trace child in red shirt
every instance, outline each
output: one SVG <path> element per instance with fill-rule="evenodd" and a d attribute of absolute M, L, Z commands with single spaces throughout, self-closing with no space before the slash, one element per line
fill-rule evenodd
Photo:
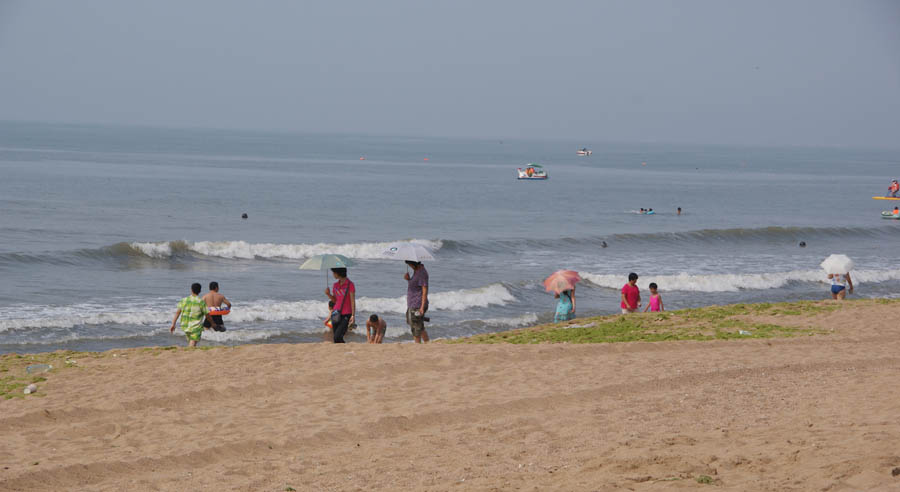
<path fill-rule="evenodd" d="M 635 313 L 641 305 L 641 298 L 639 289 L 636 285 L 638 278 L 638 274 L 631 272 L 628 277 L 628 283 L 624 285 L 621 291 L 621 304 L 622 314 Z"/>

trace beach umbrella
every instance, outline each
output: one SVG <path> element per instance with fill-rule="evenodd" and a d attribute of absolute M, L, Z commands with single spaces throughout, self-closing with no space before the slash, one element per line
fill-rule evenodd
<path fill-rule="evenodd" d="M 435 260 L 428 248 L 418 243 L 408 242 L 396 243 L 389 245 L 387 249 L 382 254 L 384 257 L 397 260 L 420 262 L 427 260 Z"/>
<path fill-rule="evenodd" d="M 543 285 L 548 292 L 553 292 L 558 294 L 564 291 L 574 289 L 575 284 L 582 280 L 580 276 L 577 272 L 570 270 L 559 270 L 550 275 L 547 279 L 544 280 Z"/>
<path fill-rule="evenodd" d="M 327 287 L 328 280 L 327 271 L 333 268 L 347 268 L 355 265 L 355 262 L 346 256 L 334 254 L 319 254 L 311 257 L 300 266 L 299 269 L 304 270 L 320 270 L 326 272 L 326 285 Z"/>
<path fill-rule="evenodd" d="M 833 274 L 841 274 L 848 273 L 853 269 L 854 265 L 853 261 L 850 258 L 843 254 L 832 254 L 821 263 L 821 267 L 825 270 L 826 273 Z"/>

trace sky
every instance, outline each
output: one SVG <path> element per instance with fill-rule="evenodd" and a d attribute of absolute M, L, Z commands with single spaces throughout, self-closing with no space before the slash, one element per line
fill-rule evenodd
<path fill-rule="evenodd" d="M 580 1 L 304 1 L 158 0 L 151 2 L 116 0 L 0 0 L 0 120 L 11 120 L 416 136 L 579 139 L 589 142 L 615 141 L 900 148 L 900 1 Z"/>

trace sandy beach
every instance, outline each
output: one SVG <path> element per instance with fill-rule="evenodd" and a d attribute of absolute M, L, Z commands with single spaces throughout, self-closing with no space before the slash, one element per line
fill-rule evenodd
<path fill-rule="evenodd" d="M 209 350 L 133 349 L 71 356 L 68 368 L 51 370 L 35 395 L 0 401 L 0 490 L 586 490 L 661 490 L 665 489 L 766 490 L 897 490 L 900 482 L 891 472 L 900 465 L 900 403 L 895 388 L 900 372 L 900 302 L 846 302 L 839 310 L 788 319 L 784 322 L 815 327 L 829 334 L 773 339 L 599 344 L 480 345 L 466 344 L 346 344 L 251 345 Z M 28 363 L 7 354 L 0 360 L 9 365 Z"/>

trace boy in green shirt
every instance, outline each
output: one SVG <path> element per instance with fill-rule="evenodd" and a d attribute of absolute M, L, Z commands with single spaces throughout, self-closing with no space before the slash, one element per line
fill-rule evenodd
<path fill-rule="evenodd" d="M 196 347 L 201 338 L 202 332 L 204 329 L 203 324 L 204 318 L 212 323 L 206 303 L 198 296 L 201 290 L 201 285 L 198 283 L 193 283 L 191 287 L 192 294 L 180 300 L 170 329 L 170 333 L 174 333 L 177 320 L 181 316 L 181 327 L 187 338 L 190 347 Z"/>

